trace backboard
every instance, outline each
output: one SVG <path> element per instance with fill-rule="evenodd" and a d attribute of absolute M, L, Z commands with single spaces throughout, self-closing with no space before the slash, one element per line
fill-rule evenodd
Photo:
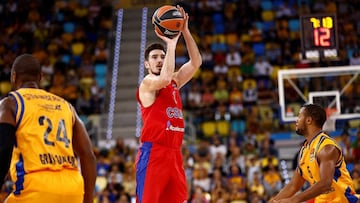
<path fill-rule="evenodd" d="M 360 66 L 341 66 L 339 67 L 323 67 L 300 69 L 293 69 L 279 70 L 278 75 L 279 101 L 281 117 L 281 121 L 286 122 L 294 122 L 297 118 L 300 107 L 307 103 L 316 103 L 321 105 L 331 113 L 330 117 L 334 120 L 343 119 L 355 119 L 360 118 Z"/>

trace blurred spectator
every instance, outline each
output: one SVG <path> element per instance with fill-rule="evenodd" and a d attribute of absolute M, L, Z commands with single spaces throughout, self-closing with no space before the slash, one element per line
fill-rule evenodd
<path fill-rule="evenodd" d="M 228 188 L 228 182 L 227 178 L 224 177 L 225 174 L 224 173 L 222 170 L 217 168 L 218 169 L 214 169 L 211 175 L 210 189 L 211 191 L 218 190 L 222 190 L 226 191 Z"/>
<path fill-rule="evenodd" d="M 200 167 L 194 171 L 194 178 L 192 184 L 195 187 L 201 187 L 204 192 L 210 192 L 210 186 L 211 180 L 208 175 L 208 170 L 206 168 Z"/>
<path fill-rule="evenodd" d="M 258 57 L 254 65 L 255 75 L 258 79 L 267 80 L 268 80 L 273 71 L 273 67 L 264 56 L 259 56 L 261 57 Z"/>
<path fill-rule="evenodd" d="M 210 201 L 209 201 L 207 196 L 204 190 L 199 186 L 195 186 L 193 196 L 191 198 L 190 203 L 210 203 Z"/>
<path fill-rule="evenodd" d="M 107 174 L 108 179 L 108 183 L 111 184 L 121 184 L 123 180 L 123 178 L 122 174 L 119 170 L 119 168 L 118 164 L 114 163 L 110 165 L 110 169 L 108 175 Z"/>
<path fill-rule="evenodd" d="M 226 103 L 222 102 L 218 104 L 215 110 L 215 118 L 213 118 L 217 121 L 229 121 L 231 117 L 230 114 L 230 112 L 228 110 L 228 105 Z M 218 131 L 219 135 L 222 136 L 228 136 L 228 134 L 219 130 Z"/>
<path fill-rule="evenodd" d="M 246 203 L 247 195 L 246 189 L 247 187 L 246 180 L 241 171 L 239 166 L 238 166 L 234 164 L 230 166 L 229 172 L 228 179 L 230 190 L 230 199 L 231 201 L 235 201 L 244 200 Z"/>
<path fill-rule="evenodd" d="M 358 130 L 356 136 L 355 140 L 352 143 L 352 148 L 353 156 L 354 160 L 360 160 L 360 130 Z"/>
<path fill-rule="evenodd" d="M 235 146 L 230 149 L 227 161 L 228 167 L 229 167 L 234 164 L 235 164 L 240 167 L 240 170 L 243 171 L 244 174 L 247 174 L 246 165 L 246 159 L 244 155 L 243 155 L 240 147 L 239 146 Z"/>
<path fill-rule="evenodd" d="M 234 68 L 232 67 L 238 68 L 241 64 L 241 57 L 240 53 L 237 48 L 233 45 L 234 46 L 230 46 L 229 50 L 226 54 L 226 66 L 227 64 L 229 68 Z"/>
<path fill-rule="evenodd" d="M 243 104 L 245 108 L 247 108 L 255 105 L 257 101 L 258 95 L 257 91 L 257 87 L 256 83 L 254 79 L 245 79 L 243 83 Z"/>
<path fill-rule="evenodd" d="M 204 106 L 213 106 L 215 102 L 215 98 L 211 88 L 212 87 L 206 86 L 203 87 L 203 92 L 201 96 L 201 102 L 203 105 Z"/>
<path fill-rule="evenodd" d="M 229 111 L 231 115 L 232 119 L 239 119 L 242 114 L 244 109 L 243 102 L 243 94 L 239 86 L 235 85 L 233 87 L 232 85 L 232 90 L 230 91 L 229 100 Z"/>
<path fill-rule="evenodd" d="M 198 109 L 202 106 L 202 97 L 200 89 L 200 85 L 199 84 L 195 82 L 191 82 L 191 88 L 187 95 L 187 103 L 186 105 L 188 110 L 194 110 L 194 111 Z"/>
<path fill-rule="evenodd" d="M 204 47 L 201 47 L 201 51 L 202 61 L 203 59 L 202 67 L 204 67 L 204 68 L 212 70 L 214 65 L 214 63 L 213 61 L 214 55 L 211 49 L 211 46 L 209 44 L 205 44 Z"/>
<path fill-rule="evenodd" d="M 354 190 L 355 188 L 356 193 L 360 193 L 360 172 L 358 170 L 354 170 L 351 172 L 351 176 L 353 180 Z"/>
<path fill-rule="evenodd" d="M 227 148 L 225 144 L 224 144 L 219 136 L 213 136 L 212 138 L 212 142 L 209 147 L 210 155 L 210 156 L 214 158 L 219 154 L 225 157 L 225 156 L 227 152 Z"/>
<path fill-rule="evenodd" d="M 260 172 L 256 171 L 253 175 L 253 179 L 248 182 L 249 188 L 249 192 L 253 192 L 257 193 L 257 194 L 260 198 L 264 198 L 265 196 L 265 187 L 263 183 L 262 182 L 261 176 Z"/>
<path fill-rule="evenodd" d="M 227 103 L 229 98 L 229 93 L 227 89 L 227 84 L 225 80 L 218 80 L 216 84 L 216 88 L 213 93 L 216 104 L 223 103 Z"/>
<path fill-rule="evenodd" d="M 130 161 L 125 164 L 125 171 L 123 174 L 123 180 L 122 184 L 124 188 L 124 192 L 132 196 L 133 197 L 135 197 L 136 185 L 135 173 L 134 166 L 134 162 L 132 161 Z"/>
<path fill-rule="evenodd" d="M 277 7 L 276 13 L 276 17 L 279 18 L 290 18 L 295 16 L 296 12 L 293 7 L 290 7 L 288 2 L 286 1 L 285 1 Z"/>
<path fill-rule="evenodd" d="M 110 169 L 110 164 L 108 158 L 108 150 L 102 149 L 104 150 L 100 150 L 100 151 L 97 158 L 97 175 L 100 176 L 105 177 L 107 176 Z"/>
<path fill-rule="evenodd" d="M 277 170 L 276 166 L 269 164 L 269 166 L 268 170 L 264 171 L 264 175 L 263 179 L 265 188 L 265 193 L 267 198 L 271 197 L 279 192 L 282 188 L 282 180 L 280 175 Z"/>
<path fill-rule="evenodd" d="M 355 50 L 353 53 L 351 58 L 350 59 L 350 65 L 360 65 L 360 54 L 359 50 Z"/>
<path fill-rule="evenodd" d="M 65 76 L 63 72 L 59 69 L 56 69 L 54 74 L 53 77 L 52 83 L 50 89 L 49 87 L 49 92 L 50 92 L 62 97 L 65 97 L 64 90 L 65 84 Z"/>
<path fill-rule="evenodd" d="M 216 78 L 219 79 L 225 79 L 227 78 L 227 74 L 229 69 L 228 65 L 226 64 L 224 60 L 220 60 L 216 62 L 214 66 L 214 73 Z"/>
<path fill-rule="evenodd" d="M 338 144 L 341 149 L 343 155 L 346 162 L 350 162 L 354 161 L 351 159 L 353 158 L 352 149 L 351 143 L 350 136 L 347 131 L 343 131 L 339 137 L 338 140 Z"/>

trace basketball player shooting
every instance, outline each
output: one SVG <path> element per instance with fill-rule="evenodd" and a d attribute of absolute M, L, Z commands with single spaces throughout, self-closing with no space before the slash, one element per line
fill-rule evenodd
<path fill-rule="evenodd" d="M 163 203 L 167 202 L 178 203 L 183 203 L 187 202 L 188 196 L 181 152 L 181 147 L 184 134 L 184 124 L 181 100 L 179 93 L 179 89 L 190 80 L 198 69 L 202 62 L 200 53 L 188 27 L 188 23 L 189 17 L 182 7 L 178 6 L 177 7 L 184 18 L 184 24 L 179 34 L 172 38 L 165 37 L 156 31 L 156 35 L 166 43 L 166 48 L 160 43 L 155 43 L 148 46 L 145 51 L 145 67 L 148 71 L 148 73 L 141 82 L 137 91 L 137 99 L 141 107 L 143 126 L 140 139 L 141 143 L 136 160 L 136 199 L 137 203 Z M 189 60 L 175 72 L 175 49 L 180 35 L 182 35 L 185 41 L 189 56 Z"/>

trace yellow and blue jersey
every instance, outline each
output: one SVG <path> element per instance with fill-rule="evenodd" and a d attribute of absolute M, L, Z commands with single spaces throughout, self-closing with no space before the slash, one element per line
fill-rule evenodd
<path fill-rule="evenodd" d="M 75 119 L 73 111 L 69 103 L 60 97 L 41 89 L 27 88 L 20 89 L 8 94 L 16 100 L 16 113 L 15 117 L 16 123 L 16 141 L 12 157 L 10 169 L 10 175 L 15 184 L 14 191 L 12 195 L 16 196 L 24 193 L 28 190 L 36 190 L 47 191 L 51 194 L 53 190 L 69 186 L 70 191 L 61 191 L 66 194 L 83 195 L 83 182 L 82 177 L 79 171 L 78 162 L 72 147 L 73 125 Z M 47 183 L 52 183 L 51 186 L 46 187 Z"/>
<path fill-rule="evenodd" d="M 312 185 L 319 181 L 320 181 L 320 173 L 319 164 L 317 160 L 317 155 L 320 150 L 327 145 L 332 145 L 339 149 L 340 153 L 341 153 L 341 149 L 337 144 L 336 141 L 323 132 L 321 132 L 316 136 L 309 142 L 305 142 L 299 154 L 298 161 L 298 168 L 297 170 L 304 179 L 306 180 Z M 347 202 L 352 202 L 356 203 L 358 201 L 358 197 L 355 195 L 355 191 L 353 185 L 352 179 L 346 167 L 346 166 L 342 153 L 339 157 L 337 161 L 334 175 L 331 187 L 331 190 L 324 194 L 322 194 L 315 198 L 315 203 L 336 202 L 340 203 Z"/>

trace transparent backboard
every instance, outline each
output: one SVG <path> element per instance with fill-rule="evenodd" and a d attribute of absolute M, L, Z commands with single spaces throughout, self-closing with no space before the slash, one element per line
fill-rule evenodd
<path fill-rule="evenodd" d="M 300 107 L 307 103 L 316 103 L 322 105 L 327 111 L 328 115 L 332 120 L 343 119 L 360 119 L 360 66 L 341 66 L 339 67 L 324 67 L 300 69 L 291 69 L 279 70 L 278 75 L 278 84 L 279 100 L 281 119 L 284 122 L 294 122 L 297 118 Z"/>

